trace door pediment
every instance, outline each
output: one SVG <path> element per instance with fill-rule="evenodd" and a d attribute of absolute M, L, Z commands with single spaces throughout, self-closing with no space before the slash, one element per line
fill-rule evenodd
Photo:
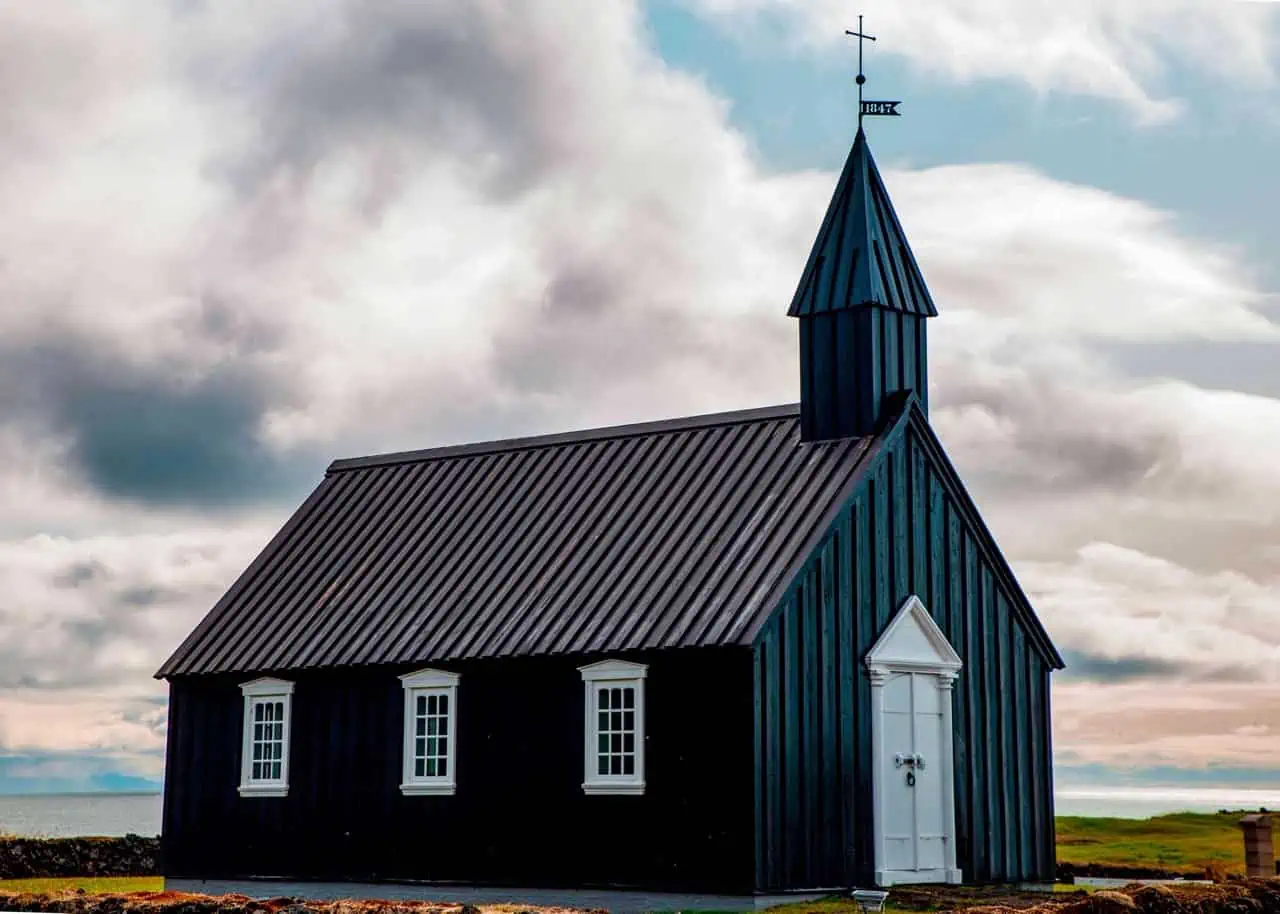
<path fill-rule="evenodd" d="M 961 659 L 931 616 L 918 596 L 912 595 L 903 604 L 865 657 L 865 663 L 870 671 L 914 671 L 957 674 L 964 664 Z"/>

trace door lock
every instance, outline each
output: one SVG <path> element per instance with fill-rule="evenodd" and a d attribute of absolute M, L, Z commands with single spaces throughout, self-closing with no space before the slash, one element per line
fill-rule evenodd
<path fill-rule="evenodd" d="M 899 753 L 894 757 L 895 767 L 900 768 L 904 766 L 918 770 L 923 770 L 925 767 L 925 762 L 922 756 L 918 753 L 907 755 Z"/>

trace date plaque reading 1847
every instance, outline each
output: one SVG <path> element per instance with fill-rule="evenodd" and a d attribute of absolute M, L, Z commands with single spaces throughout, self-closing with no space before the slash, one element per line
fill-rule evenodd
<path fill-rule="evenodd" d="M 902 116 L 896 108 L 902 101 L 872 101 L 868 100 L 860 102 L 860 114 L 864 116 L 870 115 L 879 116 Z"/>

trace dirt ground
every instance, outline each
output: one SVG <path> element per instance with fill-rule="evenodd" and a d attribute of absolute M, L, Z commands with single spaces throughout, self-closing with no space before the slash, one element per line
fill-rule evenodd
<path fill-rule="evenodd" d="M 1280 914 L 1280 879 L 1237 880 L 1207 885 L 1131 885 L 1115 890 L 1087 892 L 1083 890 L 1048 893 L 1013 891 L 999 887 L 960 886 L 956 887 L 902 887 L 890 891 L 888 905 L 901 910 L 939 911 L 963 910 L 965 914 L 1004 914 L 1015 911 L 1025 914 Z"/>
<path fill-rule="evenodd" d="M 997 887 L 902 887 L 891 890 L 887 904 L 894 911 L 963 912 L 967 914 L 1198 914 L 1280 914 L 1280 879 L 1233 880 L 1213 885 L 1131 885 L 1115 891 L 1037 893 Z M 63 914 L 589 914 L 580 909 L 503 905 L 476 906 L 427 902 L 364 900 L 358 901 L 308 902 L 293 898 L 257 899 L 236 895 L 212 896 L 166 892 L 101 895 L 73 892 L 39 895 L 0 892 L 0 911 L 59 912 Z M 823 902 L 789 905 L 774 914 L 856 914 L 857 910 L 851 899 L 833 898 Z"/>
<path fill-rule="evenodd" d="M 482 907 L 430 902 L 369 900 L 320 902 L 289 898 L 255 899 L 240 895 L 213 896 L 172 892 L 113 894 L 104 895 L 69 892 L 41 895 L 0 892 L 0 911 L 63 912 L 70 914 L 520 914 L 584 914 L 583 909 L 547 908 L 507 905 L 486 905 Z"/>

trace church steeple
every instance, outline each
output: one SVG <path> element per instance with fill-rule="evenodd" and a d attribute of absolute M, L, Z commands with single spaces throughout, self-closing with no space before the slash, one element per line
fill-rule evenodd
<path fill-rule="evenodd" d="M 870 151 L 864 131 L 860 126 L 787 314 L 800 320 L 802 437 L 808 441 L 869 435 L 876 430 L 887 395 L 906 389 L 914 391 L 927 410 L 926 320 L 937 312 Z"/>

